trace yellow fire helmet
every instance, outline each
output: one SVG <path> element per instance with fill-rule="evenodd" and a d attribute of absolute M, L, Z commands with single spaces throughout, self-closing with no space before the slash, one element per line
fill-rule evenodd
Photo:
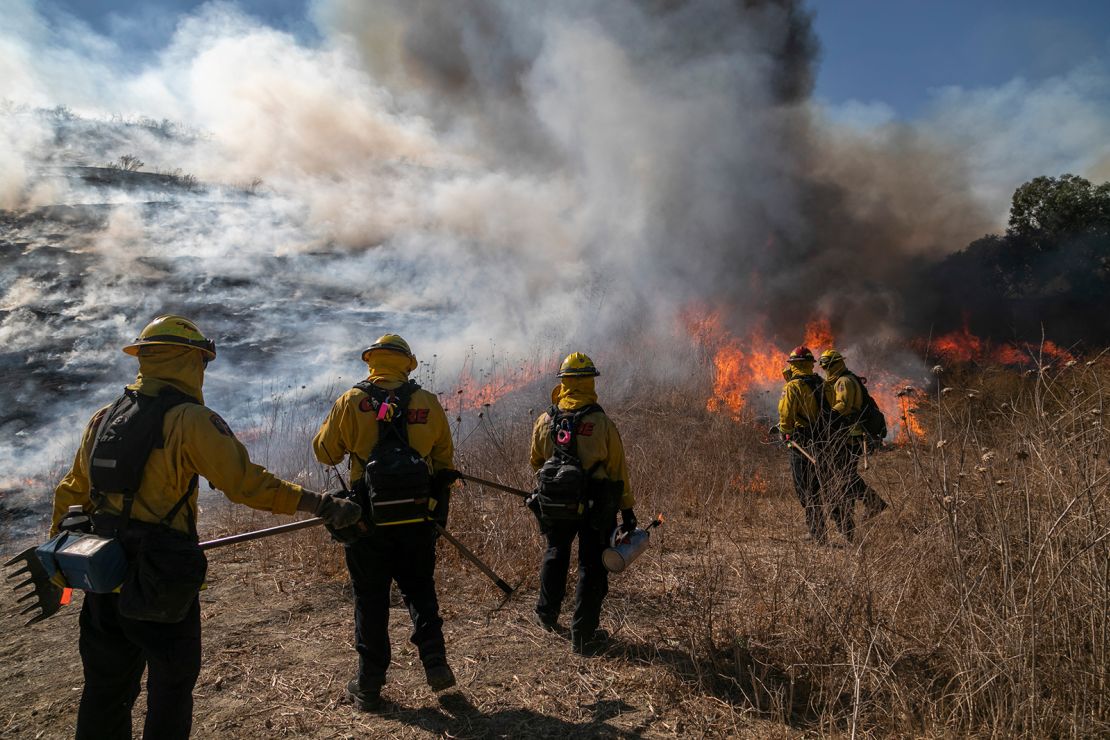
<path fill-rule="evenodd" d="M 412 372 L 418 366 L 418 362 L 415 356 L 412 352 L 408 344 L 401 336 L 394 334 L 385 334 L 377 339 L 373 344 L 363 351 L 361 356 L 363 361 L 369 363 L 370 353 L 376 350 L 381 350 L 399 353 L 409 358 L 409 363 L 406 372 Z"/>
<path fill-rule="evenodd" d="M 123 347 L 123 352 L 136 357 L 141 347 L 160 345 L 182 346 L 196 349 L 204 355 L 206 361 L 212 361 L 216 356 L 215 342 L 205 337 L 193 321 L 177 315 L 162 315 L 150 322 L 132 343 Z"/>
<path fill-rule="evenodd" d="M 600 374 L 593 362 L 586 354 L 579 352 L 574 352 L 566 357 L 562 363 L 558 373 L 558 377 L 578 377 L 599 376 Z"/>
<path fill-rule="evenodd" d="M 823 351 L 818 362 L 821 367 L 826 367 L 838 361 L 843 362 L 845 358 L 834 348 Z"/>

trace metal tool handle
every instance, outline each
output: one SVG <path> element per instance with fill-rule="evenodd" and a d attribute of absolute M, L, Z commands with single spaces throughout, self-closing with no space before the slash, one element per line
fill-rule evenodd
<path fill-rule="evenodd" d="M 232 535 L 200 543 L 200 550 L 207 550 L 285 533 L 316 526 L 325 523 L 322 518 L 316 517 L 269 528 Z"/>
<path fill-rule="evenodd" d="M 817 460 L 800 445 L 791 439 L 787 444 L 797 450 L 804 457 L 815 466 L 817 465 Z"/>
<path fill-rule="evenodd" d="M 512 595 L 514 589 L 510 586 L 472 552 L 450 533 L 439 522 L 433 522 L 439 533 L 455 546 L 462 555 L 471 562 L 492 581 L 500 589 L 507 595 Z"/>
<path fill-rule="evenodd" d="M 526 491 L 508 486 L 498 483 L 460 472 L 459 475 L 462 480 L 470 481 L 480 485 L 512 494 L 524 498 L 531 496 L 531 492 Z"/>

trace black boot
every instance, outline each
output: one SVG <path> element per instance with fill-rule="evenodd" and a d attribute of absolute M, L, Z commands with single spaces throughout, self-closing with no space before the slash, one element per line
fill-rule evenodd
<path fill-rule="evenodd" d="M 455 686 L 457 682 L 452 670 L 446 662 L 425 666 L 426 678 L 428 685 L 437 693 Z"/>
<path fill-rule="evenodd" d="M 381 684 L 367 686 L 360 684 L 358 678 L 349 680 L 346 689 L 346 693 L 358 707 L 365 711 L 380 711 L 387 706 L 380 695 Z"/>
<path fill-rule="evenodd" d="M 595 656 L 603 652 L 608 645 L 609 635 L 605 630 L 597 629 L 587 636 L 581 633 L 572 633 L 571 639 L 572 645 L 572 649 L 575 654 L 586 656 Z"/>

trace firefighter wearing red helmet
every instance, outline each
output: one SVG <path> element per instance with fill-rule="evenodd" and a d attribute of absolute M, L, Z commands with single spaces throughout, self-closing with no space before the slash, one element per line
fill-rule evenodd
<path fill-rule="evenodd" d="M 802 450 L 809 449 L 811 455 L 819 439 L 823 388 L 823 381 L 814 371 L 815 357 L 806 346 L 797 346 L 790 354 L 782 375 L 786 381 L 778 405 L 779 420 L 778 429 L 789 446 L 791 472 L 796 493 L 804 511 L 807 527 L 814 542 L 825 543 L 827 529 L 821 497 L 819 477 L 817 467 Z"/>

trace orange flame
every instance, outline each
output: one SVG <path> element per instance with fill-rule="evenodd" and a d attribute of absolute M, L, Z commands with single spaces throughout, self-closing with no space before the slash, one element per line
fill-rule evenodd
<path fill-rule="evenodd" d="M 935 338 L 928 345 L 928 349 L 941 359 L 956 363 L 991 363 L 1014 366 L 1032 365 L 1039 361 L 1058 362 L 1074 361 L 1074 355 L 1047 339 L 1040 344 L 1020 343 L 1012 343 L 996 345 L 973 334 L 966 324 L 960 329 Z M 924 342 L 915 343 L 924 347 Z"/>
<path fill-rule="evenodd" d="M 749 405 L 756 395 L 772 393 L 783 384 L 782 372 L 790 351 L 769 340 L 758 325 L 746 338 L 737 337 L 724 329 L 721 312 L 691 309 L 684 314 L 684 322 L 698 343 L 712 353 L 713 369 L 713 391 L 706 404 L 707 411 L 716 412 L 728 411 L 735 419 L 750 418 L 754 415 Z M 867 384 L 868 389 L 886 415 L 891 432 L 906 438 L 923 436 L 921 426 L 908 414 L 896 415 L 895 410 L 901 408 L 898 398 L 898 389 L 905 387 L 908 381 L 880 370 L 873 373 Z M 803 343 L 816 355 L 836 344 L 829 320 L 818 316 L 806 324 Z M 758 483 L 753 480 L 741 485 L 744 490 L 759 491 Z"/>
<path fill-rule="evenodd" d="M 475 371 L 468 360 L 463 366 L 456 389 L 456 394 L 463 409 L 475 409 L 490 405 L 508 394 L 542 378 L 546 374 L 550 374 L 552 365 L 549 361 L 523 361 L 514 367 L 502 369 Z"/>

